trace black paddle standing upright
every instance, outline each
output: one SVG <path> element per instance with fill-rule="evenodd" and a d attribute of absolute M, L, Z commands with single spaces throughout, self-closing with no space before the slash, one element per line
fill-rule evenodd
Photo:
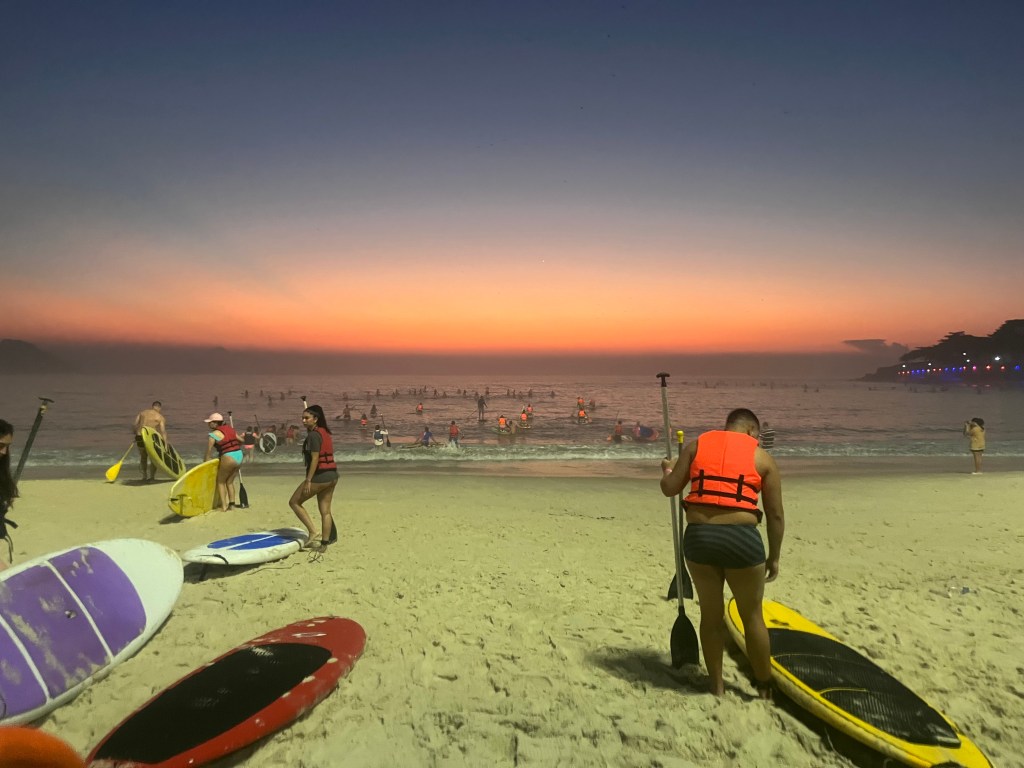
<path fill-rule="evenodd" d="M 691 622 L 685 613 L 683 576 L 686 572 L 683 566 L 677 511 L 676 496 L 671 496 L 670 503 L 676 573 L 676 580 L 678 604 L 678 615 L 671 632 L 670 643 L 672 667 L 679 668 L 686 664 L 699 664 L 699 643 L 696 631 Z M 665 372 L 657 374 L 661 384 L 664 425 L 666 437 L 666 458 L 672 460 L 672 451 L 670 434 L 671 428 L 668 413 L 667 388 L 667 378 L 671 375 Z"/>
<path fill-rule="evenodd" d="M 388 429 L 385 421 L 383 415 L 380 415 L 381 423 L 384 429 L 385 439 L 386 443 L 386 447 L 391 448 L 391 443 Z"/>
<path fill-rule="evenodd" d="M 247 492 L 242 481 L 241 470 L 238 471 L 239 482 L 239 502 L 238 507 L 244 509 L 249 507 L 249 504 Z M 228 411 L 229 419 L 229 423 L 233 429 L 234 428 L 232 415 L 232 411 Z"/>
<path fill-rule="evenodd" d="M 34 422 L 24 448 L 20 456 L 19 461 L 14 476 L 15 484 L 20 479 L 21 475 L 37 433 L 40 427 L 43 416 L 47 409 L 48 405 L 55 401 L 45 397 L 39 397 L 40 403 Z"/>

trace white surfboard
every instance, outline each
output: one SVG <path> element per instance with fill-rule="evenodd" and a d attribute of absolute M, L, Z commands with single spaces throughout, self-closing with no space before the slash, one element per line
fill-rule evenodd
<path fill-rule="evenodd" d="M 0 724 L 30 723 L 74 698 L 89 683 L 106 675 L 113 667 L 139 650 L 166 620 L 181 591 L 183 580 L 182 562 L 174 551 L 154 542 L 138 539 L 118 539 L 87 544 L 38 557 L 0 572 Z"/>
<path fill-rule="evenodd" d="M 300 550 L 307 540 L 308 534 L 304 528 L 284 528 L 273 530 L 247 533 L 216 541 L 188 550 L 181 556 L 185 562 L 220 565 L 246 565 L 264 563 L 280 559 Z"/>

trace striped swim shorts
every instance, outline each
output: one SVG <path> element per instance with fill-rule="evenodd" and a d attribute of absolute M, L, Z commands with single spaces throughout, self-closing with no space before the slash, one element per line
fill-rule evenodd
<path fill-rule="evenodd" d="M 765 563 L 766 556 L 763 542 L 756 525 L 716 524 L 691 524 L 686 525 L 683 537 L 683 552 L 686 559 L 695 563 L 733 569 L 749 568 Z"/>

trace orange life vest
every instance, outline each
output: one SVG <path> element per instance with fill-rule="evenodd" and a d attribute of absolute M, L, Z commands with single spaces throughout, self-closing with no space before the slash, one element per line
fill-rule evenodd
<path fill-rule="evenodd" d="M 520 416 L 520 421 L 524 423 L 525 423 L 529 420 L 528 414 L 524 411 L 523 411 Z"/>
<path fill-rule="evenodd" d="M 317 458 L 317 464 L 316 471 L 318 472 L 337 468 L 336 462 L 333 453 L 333 442 L 331 434 L 324 427 L 317 427 L 316 431 L 320 433 L 321 439 L 321 444 L 320 451 Z"/>
<path fill-rule="evenodd" d="M 222 424 L 214 429 L 224 435 L 220 441 L 215 440 L 215 447 L 219 456 L 235 451 L 241 450 L 242 445 L 234 428 L 227 424 Z"/>
<path fill-rule="evenodd" d="M 503 430 L 507 428 L 508 425 L 505 417 L 500 417 L 498 421 L 498 428 Z"/>
<path fill-rule="evenodd" d="M 453 424 L 449 428 L 449 433 L 450 437 L 458 437 L 459 433 L 459 429 L 457 425 Z"/>
<path fill-rule="evenodd" d="M 691 489 L 684 502 L 704 504 L 754 512 L 759 522 L 762 514 L 757 505 L 762 479 L 755 466 L 755 453 L 759 442 L 748 434 L 730 431 L 717 430 L 702 434 L 697 441 L 697 451 L 690 468 L 690 481 Z"/>

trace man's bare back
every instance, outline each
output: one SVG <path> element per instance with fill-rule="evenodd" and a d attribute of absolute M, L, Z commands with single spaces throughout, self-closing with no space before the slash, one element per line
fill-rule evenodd
<path fill-rule="evenodd" d="M 161 412 L 161 405 L 158 403 L 154 403 L 153 407 L 142 410 L 136 417 L 134 425 L 135 434 L 141 434 L 143 427 L 149 427 L 155 430 L 166 439 L 166 424 L 165 419 Z"/>

